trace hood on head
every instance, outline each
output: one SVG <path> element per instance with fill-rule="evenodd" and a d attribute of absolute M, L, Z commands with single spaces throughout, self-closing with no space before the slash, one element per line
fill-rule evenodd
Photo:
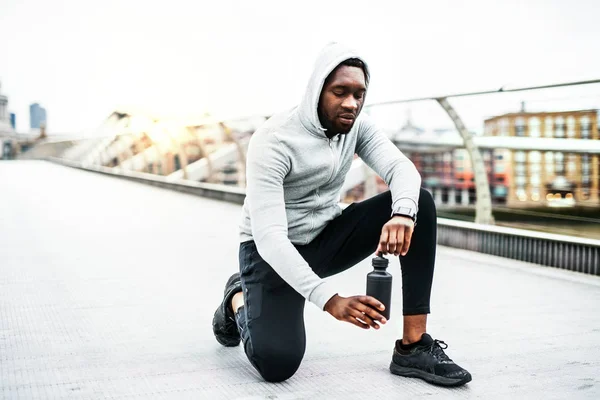
<path fill-rule="evenodd" d="M 365 68 L 367 72 L 366 81 L 368 88 L 369 74 L 369 70 L 366 61 L 361 57 L 354 50 L 339 43 L 333 42 L 325 46 L 320 52 L 317 58 L 303 98 L 299 106 L 298 111 L 301 122 L 311 133 L 323 136 L 325 129 L 321 124 L 318 115 L 318 105 L 322 89 L 325 81 L 329 74 L 342 62 L 350 58 L 358 58 L 365 64 Z"/>

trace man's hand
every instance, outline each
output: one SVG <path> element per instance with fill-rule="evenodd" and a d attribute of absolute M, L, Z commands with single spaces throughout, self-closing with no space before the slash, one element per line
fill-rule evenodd
<path fill-rule="evenodd" d="M 340 321 L 344 321 L 349 322 L 364 329 L 372 328 L 379 329 L 379 323 L 384 324 L 388 321 L 376 310 L 385 310 L 384 305 L 373 297 L 364 295 L 345 298 L 335 294 L 325 305 L 324 310 Z"/>
<path fill-rule="evenodd" d="M 409 249 L 414 228 L 414 223 L 410 218 L 401 216 L 395 216 L 383 226 L 379 244 L 375 254 L 387 254 L 402 255 L 402 256 L 406 255 Z"/>

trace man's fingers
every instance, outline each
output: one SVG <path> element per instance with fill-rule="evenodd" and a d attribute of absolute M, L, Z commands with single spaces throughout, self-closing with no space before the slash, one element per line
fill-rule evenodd
<path fill-rule="evenodd" d="M 397 255 L 401 254 L 401 250 L 403 249 L 405 238 L 405 231 L 406 227 L 404 226 L 400 226 L 396 233 L 398 245 L 397 248 L 397 252 L 394 254 Z"/>
<path fill-rule="evenodd" d="M 401 227 L 395 226 L 391 229 L 390 238 L 390 254 L 397 255 L 399 254 L 401 249 L 402 243 L 399 239 L 398 236 L 398 232 L 403 228 Z M 393 249 L 391 245 L 393 241 L 394 244 Z"/>
<path fill-rule="evenodd" d="M 368 312 L 370 316 L 380 321 L 384 317 L 377 311 L 382 311 L 386 308 L 380 301 L 371 296 L 358 296 L 357 300 L 359 303 L 354 306 L 357 310 L 363 313 L 367 313 Z"/>
<path fill-rule="evenodd" d="M 350 314 L 345 319 L 345 321 L 349 322 L 361 328 L 365 329 L 369 329 L 369 325 L 366 324 L 360 321 Z"/>
<path fill-rule="evenodd" d="M 380 242 L 379 245 L 381 253 L 386 254 L 388 254 L 388 246 L 389 234 L 388 227 L 384 225 L 380 238 Z"/>
<path fill-rule="evenodd" d="M 366 314 L 364 314 L 361 312 L 357 310 L 352 310 L 350 314 L 356 319 L 363 322 L 368 325 L 376 329 L 379 329 L 379 325 L 370 317 Z"/>
<path fill-rule="evenodd" d="M 404 256 L 406 255 L 409 249 L 414 229 L 414 227 L 407 227 L 405 233 L 403 247 L 402 245 L 401 255 Z"/>
<path fill-rule="evenodd" d="M 389 231 L 388 244 L 388 249 L 390 254 L 396 254 L 400 251 L 399 243 L 397 240 L 397 232 L 398 228 L 395 226 L 391 226 L 388 231 Z"/>
<path fill-rule="evenodd" d="M 372 320 L 374 321 L 378 321 L 384 324 L 387 322 L 385 318 L 373 307 L 368 305 L 362 304 L 360 304 L 357 308 L 358 312 L 359 312 L 367 316 Z"/>

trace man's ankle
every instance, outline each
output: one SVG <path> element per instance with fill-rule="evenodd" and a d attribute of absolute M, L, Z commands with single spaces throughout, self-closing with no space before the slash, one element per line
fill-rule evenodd
<path fill-rule="evenodd" d="M 422 335 L 427 332 L 427 314 L 421 314 L 417 315 L 404 315 L 403 320 L 403 326 L 404 324 L 402 343 L 408 345 L 415 343 L 421 340 Z"/>
<path fill-rule="evenodd" d="M 417 335 L 403 336 L 402 341 L 401 341 L 403 345 L 410 345 L 416 343 L 420 341 L 423 333 L 426 333 L 424 332 L 421 333 Z"/>
<path fill-rule="evenodd" d="M 232 297 L 230 306 L 234 314 L 237 313 L 238 309 L 244 305 L 243 293 L 244 292 L 240 291 L 233 296 Z"/>

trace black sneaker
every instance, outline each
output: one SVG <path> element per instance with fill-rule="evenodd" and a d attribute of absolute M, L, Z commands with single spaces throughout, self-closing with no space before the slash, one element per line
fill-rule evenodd
<path fill-rule="evenodd" d="M 459 386 L 470 382 L 472 378 L 469 372 L 457 365 L 445 354 L 444 350 L 448 347 L 446 343 L 442 341 L 432 339 L 430 335 L 425 333 L 419 342 L 414 346 L 407 350 L 400 348 L 401 340 L 396 341 L 393 357 L 390 367 L 390 371 L 394 374 L 406 377 L 413 377 L 420 378 L 430 383 L 445 386 Z"/>
<path fill-rule="evenodd" d="M 241 338 L 238 330 L 233 312 L 230 305 L 232 297 L 237 293 L 242 291 L 241 282 L 239 273 L 234 273 L 228 280 L 225 287 L 223 300 L 217 309 L 214 314 L 212 325 L 213 325 L 213 332 L 217 341 L 224 346 L 231 347 L 239 345 Z"/>

